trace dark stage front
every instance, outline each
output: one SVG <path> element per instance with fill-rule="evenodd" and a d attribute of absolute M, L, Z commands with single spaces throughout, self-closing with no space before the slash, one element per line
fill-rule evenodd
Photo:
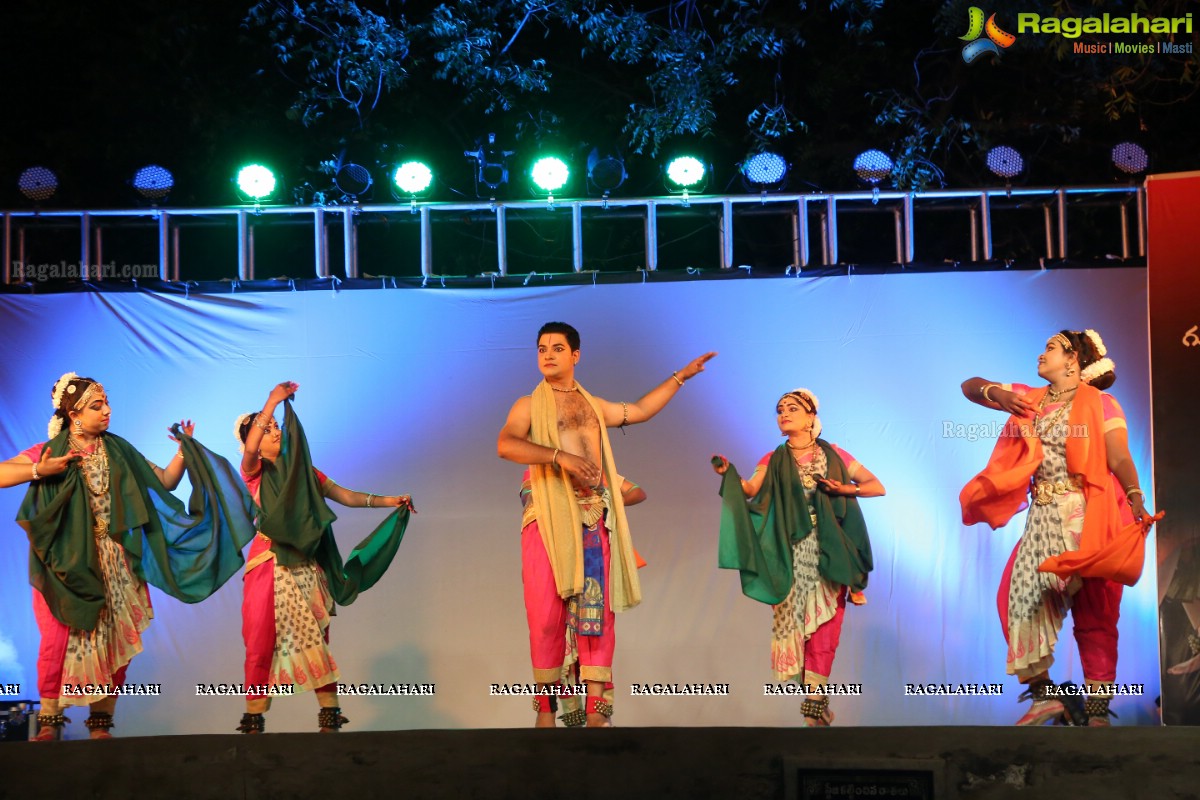
<path fill-rule="evenodd" d="M 958 726 L 803 729 L 791 728 L 630 728 L 606 730 L 426 730 L 360 733 L 172 736 L 128 738 L 109 741 L 0 745 L 0 760 L 5 766 L 0 798 L 61 797 L 124 798 L 410 798 L 649 797 L 708 798 L 868 797 L 1007 798 L 1196 798 L 1196 732 L 1185 728 L 1039 729 Z"/>

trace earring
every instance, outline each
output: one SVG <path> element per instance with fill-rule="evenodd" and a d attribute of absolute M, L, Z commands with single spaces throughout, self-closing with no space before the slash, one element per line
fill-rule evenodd
<path fill-rule="evenodd" d="M 80 420 L 76 420 L 75 419 L 74 424 L 77 429 L 81 429 L 82 428 L 82 424 Z"/>
<path fill-rule="evenodd" d="M 1073 376 L 1074 372 L 1074 367 L 1072 366 L 1068 366 L 1065 372 L 1065 376 L 1069 377 Z"/>

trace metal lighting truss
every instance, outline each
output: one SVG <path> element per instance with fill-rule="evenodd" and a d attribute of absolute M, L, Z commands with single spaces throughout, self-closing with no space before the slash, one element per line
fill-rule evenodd
<path fill-rule="evenodd" d="M 902 265 L 917 261 L 915 245 L 916 212 L 931 210 L 954 210 L 967 212 L 972 262 L 993 260 L 993 202 L 1042 210 L 1046 258 L 1066 258 L 1068 250 L 1068 207 L 1073 204 L 1100 206 L 1117 210 L 1124 258 L 1146 255 L 1146 203 L 1143 185 L 1110 185 L 1048 188 L 1011 187 L 917 192 L 869 191 L 793 194 L 695 195 L 657 197 L 455 202 L 421 202 L 332 206 L 242 206 L 105 210 L 15 210 L 3 212 L 3 280 L 9 284 L 14 264 L 25 264 L 25 232 L 40 219 L 78 220 L 79 232 L 79 264 L 88 266 L 87 277 L 100 278 L 105 220 L 143 220 L 157 230 L 159 278 L 180 281 L 180 230 L 218 217 L 237 232 L 238 280 L 253 280 L 255 275 L 253 220 L 257 217 L 309 217 L 314 246 L 314 271 L 316 278 L 330 277 L 328 228 L 341 224 L 345 278 L 359 278 L 356 223 L 378 216 L 412 213 L 419 222 L 421 275 L 436 276 L 431 227 L 436 216 L 485 211 L 494 216 L 499 275 L 508 275 L 507 230 L 508 210 L 571 215 L 573 270 L 584 271 L 583 211 L 589 209 L 633 209 L 644 218 L 645 270 L 658 269 L 658 211 L 665 209 L 715 206 L 718 213 L 719 252 L 716 261 L 722 269 L 734 269 L 733 239 L 734 207 L 753 207 L 790 216 L 793 232 L 793 266 L 798 269 L 839 263 L 838 219 L 849 213 L 891 214 L 894 220 L 895 262 Z M 819 218 L 819 230 L 811 231 L 810 215 Z M 813 263 L 814 238 L 820 257 Z"/>

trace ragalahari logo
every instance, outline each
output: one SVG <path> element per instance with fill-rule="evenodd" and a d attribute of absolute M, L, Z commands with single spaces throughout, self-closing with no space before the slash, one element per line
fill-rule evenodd
<path fill-rule="evenodd" d="M 1016 41 L 1016 36 L 1001 29 L 995 21 L 995 13 L 985 19 L 984 11 L 980 7 L 971 6 L 968 13 L 969 27 L 967 34 L 959 38 L 969 43 L 963 47 L 962 56 L 965 62 L 969 64 L 988 52 L 999 59 L 1001 55 L 1001 48 L 1006 49 Z M 981 38 L 985 33 L 987 38 Z"/>

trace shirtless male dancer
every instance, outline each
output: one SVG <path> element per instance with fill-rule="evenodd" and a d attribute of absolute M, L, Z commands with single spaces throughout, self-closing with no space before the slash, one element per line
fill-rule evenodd
<path fill-rule="evenodd" d="M 522 574 L 534 675 L 541 693 L 535 699 L 536 727 L 555 727 L 556 696 L 566 652 L 568 623 L 577 633 L 579 675 L 588 688 L 584 719 L 563 717 L 568 726 L 606 727 L 612 712 L 612 662 L 615 643 L 613 614 L 636 606 L 641 600 L 634 553 L 607 429 L 645 422 L 661 411 L 687 381 L 704 370 L 714 351 L 698 357 L 635 402 L 612 402 L 589 394 L 575 380 L 575 369 L 580 357 L 580 334 L 567 323 L 549 322 L 540 329 L 537 340 L 538 364 L 544 379 L 530 395 L 516 400 L 498 437 L 498 456 L 530 467 L 531 489 L 522 524 Z"/>

